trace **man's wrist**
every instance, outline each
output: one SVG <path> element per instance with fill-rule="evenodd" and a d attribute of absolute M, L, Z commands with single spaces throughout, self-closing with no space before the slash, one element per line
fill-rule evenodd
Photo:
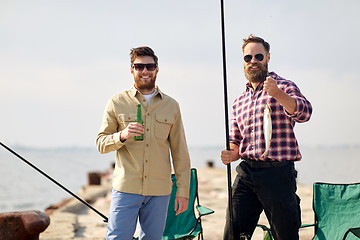
<path fill-rule="evenodd" d="M 127 140 L 121 137 L 122 135 L 122 131 L 120 131 L 119 138 L 122 143 L 126 141 Z"/>

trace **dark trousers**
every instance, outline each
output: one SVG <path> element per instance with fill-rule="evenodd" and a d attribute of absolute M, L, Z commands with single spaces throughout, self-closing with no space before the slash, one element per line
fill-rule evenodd
<path fill-rule="evenodd" d="M 288 164 L 277 166 L 257 166 L 257 164 L 252 165 L 247 162 L 242 161 L 236 169 L 238 174 L 234 182 L 232 194 L 233 198 L 233 224 L 234 240 L 239 240 L 242 233 L 252 236 L 258 222 L 260 214 L 264 210 L 266 216 L 270 224 L 273 236 L 277 240 L 299 240 L 298 231 L 301 224 L 300 199 L 296 194 L 296 179 L 297 173 L 294 167 L 294 162 L 289 162 Z M 229 220 L 227 219 L 224 234 L 224 240 L 229 240 Z"/>

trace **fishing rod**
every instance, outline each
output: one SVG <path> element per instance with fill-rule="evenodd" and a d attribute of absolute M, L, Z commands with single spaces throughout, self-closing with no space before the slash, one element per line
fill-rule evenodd
<path fill-rule="evenodd" d="M 226 58 L 225 37 L 225 31 L 224 10 L 224 2 L 225 1 L 221 0 L 221 19 L 222 41 L 222 49 L 223 71 L 223 77 L 224 89 L 225 121 L 226 143 L 226 150 L 230 151 L 229 134 L 229 125 L 228 120 L 229 122 L 228 113 L 228 104 L 227 83 L 226 62 Z M 231 181 L 232 183 L 231 174 L 231 163 L 230 163 L 228 164 L 227 165 L 227 171 L 228 189 L 228 193 L 229 225 L 230 225 L 229 232 L 229 238 L 230 240 L 234 239 L 233 230 L 233 213 L 232 194 L 232 190 Z"/>
<path fill-rule="evenodd" d="M 95 212 L 99 215 L 104 219 L 104 222 L 108 222 L 108 218 L 100 212 L 94 208 L 85 201 L 69 190 L 62 185 L 44 172 L 28 161 L 24 158 L 8 147 L 1 142 L 0 141 L 0 145 L 16 156 L 29 165 L 47 178 L 64 190 L 82 203 Z"/>

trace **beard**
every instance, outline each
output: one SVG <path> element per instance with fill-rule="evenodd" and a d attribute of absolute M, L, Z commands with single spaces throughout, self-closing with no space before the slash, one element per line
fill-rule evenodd
<path fill-rule="evenodd" d="M 258 83 L 266 79 L 268 72 L 268 63 L 263 64 L 265 65 L 258 63 L 254 63 L 256 64 L 250 64 L 246 66 L 244 66 L 244 70 L 246 78 L 251 82 L 254 83 Z M 257 70 L 251 70 L 251 66 L 252 68 L 253 66 L 257 66 L 260 68 Z"/>
<path fill-rule="evenodd" d="M 150 77 L 152 78 L 148 81 L 144 81 L 139 78 L 141 77 L 137 77 L 133 80 L 135 80 L 135 85 L 138 90 L 147 90 L 149 91 L 154 89 L 155 87 L 156 75 Z"/>

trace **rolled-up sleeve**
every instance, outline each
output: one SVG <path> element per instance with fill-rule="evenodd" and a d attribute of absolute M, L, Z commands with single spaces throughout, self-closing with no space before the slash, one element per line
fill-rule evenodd
<path fill-rule="evenodd" d="M 293 114 L 289 114 L 289 113 L 285 111 L 286 115 L 290 117 L 296 122 L 300 123 L 309 121 L 312 114 L 312 106 L 310 102 L 305 98 L 300 91 L 300 89 L 293 82 L 289 82 L 292 83 L 288 85 L 285 91 L 288 94 L 296 100 L 296 109 L 294 113 Z"/>

